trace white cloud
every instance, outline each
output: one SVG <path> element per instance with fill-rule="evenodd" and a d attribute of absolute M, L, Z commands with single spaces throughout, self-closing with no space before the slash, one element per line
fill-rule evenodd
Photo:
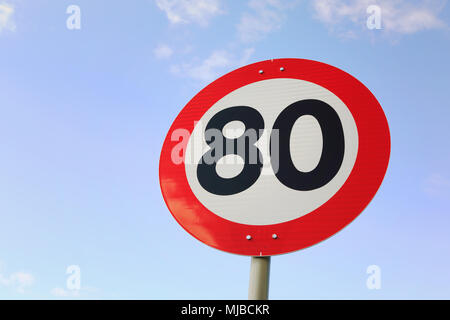
<path fill-rule="evenodd" d="M 99 289 L 92 287 L 83 287 L 79 290 L 70 290 L 64 289 L 60 287 L 55 287 L 50 291 L 51 295 L 55 296 L 57 298 L 79 298 L 94 297 L 99 293 Z"/>
<path fill-rule="evenodd" d="M 5 2 L 1 2 L 3 3 L 0 3 L 0 33 L 4 30 L 15 31 L 16 26 L 13 20 L 14 11 L 14 7 L 12 5 Z"/>
<path fill-rule="evenodd" d="M 446 196 L 446 197 L 450 196 L 450 179 L 447 178 L 440 174 L 434 174 L 430 175 L 425 182 L 425 192 L 430 195 L 435 196 Z"/>
<path fill-rule="evenodd" d="M 410 5 L 403 8 L 394 8 L 391 3 L 390 9 L 386 4 L 383 16 L 384 16 L 384 26 L 385 30 L 408 34 L 414 33 L 422 30 L 443 28 L 447 25 L 438 17 L 439 11 L 438 7 L 430 7 L 428 8 L 423 6 L 415 7 Z"/>
<path fill-rule="evenodd" d="M 297 4 L 297 1 L 266 0 L 251 0 L 248 4 L 252 11 L 243 14 L 237 28 L 240 40 L 244 42 L 252 42 L 257 41 L 264 37 L 267 34 L 273 31 L 281 28 L 283 22 L 286 18 L 285 11 Z"/>
<path fill-rule="evenodd" d="M 58 287 L 51 289 L 51 294 L 56 297 L 78 297 L 79 295 L 79 291 L 77 290 L 66 290 L 62 288 Z"/>
<path fill-rule="evenodd" d="M 24 293 L 26 289 L 27 288 L 31 286 L 34 282 L 35 281 L 34 277 L 30 273 L 20 272 L 17 272 L 13 273 L 8 276 L 6 276 L 0 273 L 0 285 L 13 288 L 15 290 L 20 293 Z"/>
<path fill-rule="evenodd" d="M 204 82 L 208 82 L 218 77 L 218 76 L 231 69 L 247 64 L 254 51 L 253 47 L 244 50 L 240 57 L 225 50 L 217 50 L 204 60 L 199 63 L 193 63 L 178 65 L 173 65 L 171 68 L 171 72 L 178 75 L 187 77 Z"/>
<path fill-rule="evenodd" d="M 157 59 L 166 59 L 171 57 L 173 53 L 173 51 L 169 46 L 162 44 L 158 45 L 154 50 L 154 54 Z"/>
<path fill-rule="evenodd" d="M 447 26 L 438 16 L 444 5 L 444 2 L 436 0 L 432 1 L 381 0 L 347 0 L 343 1 L 333 0 L 314 0 L 313 5 L 317 18 L 328 25 L 332 29 L 342 34 L 350 32 L 355 26 L 361 29 L 366 28 L 366 23 L 368 16 L 366 10 L 371 5 L 378 5 L 381 9 L 381 19 L 382 29 L 390 33 L 411 34 L 423 30 L 443 28 Z"/>
<path fill-rule="evenodd" d="M 172 24 L 187 23 L 194 22 L 204 26 L 208 24 L 209 20 L 222 12 L 221 7 L 221 0 L 156 0 L 156 3 L 159 8 L 166 13 L 167 17 Z"/>

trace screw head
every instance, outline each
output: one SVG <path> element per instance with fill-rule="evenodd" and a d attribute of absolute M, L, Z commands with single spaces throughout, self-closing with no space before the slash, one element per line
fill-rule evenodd
<path fill-rule="evenodd" d="M 263 74 L 265 72 L 263 70 L 259 70 L 259 74 Z"/>
<path fill-rule="evenodd" d="M 286 69 L 284 67 L 280 67 L 280 71 L 284 71 Z"/>
<path fill-rule="evenodd" d="M 247 240 L 251 240 L 253 238 L 249 235 L 247 235 L 246 238 Z"/>
<path fill-rule="evenodd" d="M 273 234 L 272 237 L 273 239 L 277 239 L 278 238 L 277 234 Z"/>

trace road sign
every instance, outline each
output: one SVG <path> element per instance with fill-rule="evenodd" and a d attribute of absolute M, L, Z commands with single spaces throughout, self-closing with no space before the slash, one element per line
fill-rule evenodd
<path fill-rule="evenodd" d="M 269 256 L 298 250 L 315 244 L 333 235 L 346 226 L 362 212 L 377 192 L 387 169 L 390 151 L 390 138 L 388 125 L 381 106 L 369 90 L 359 81 L 345 72 L 329 65 L 315 61 L 299 59 L 274 59 L 245 66 L 221 77 L 200 91 L 183 109 L 173 123 L 164 142 L 160 160 L 160 181 L 163 197 L 172 215 L 185 230 L 205 244 L 230 253 L 254 256 Z"/>

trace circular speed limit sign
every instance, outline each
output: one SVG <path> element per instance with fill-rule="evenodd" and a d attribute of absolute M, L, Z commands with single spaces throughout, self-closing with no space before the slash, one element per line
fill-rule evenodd
<path fill-rule="evenodd" d="M 173 216 L 185 230 L 202 242 L 215 248 L 232 253 L 255 256 L 269 256 L 298 250 L 315 244 L 338 232 L 360 214 L 374 196 L 382 181 L 388 165 L 390 149 L 389 129 L 383 110 L 371 92 L 359 81 L 347 73 L 329 65 L 314 61 L 298 59 L 274 59 L 245 66 L 218 79 L 199 92 L 183 109 L 173 123 L 164 142 L 160 160 L 160 181 L 163 197 Z"/>

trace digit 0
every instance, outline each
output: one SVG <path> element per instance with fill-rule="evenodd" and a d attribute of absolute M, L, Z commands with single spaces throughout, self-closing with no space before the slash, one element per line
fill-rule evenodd
<path fill-rule="evenodd" d="M 318 100 L 309 99 L 296 102 L 290 105 L 280 113 L 275 122 L 273 128 L 278 130 L 279 138 L 279 143 L 278 170 L 275 174 L 279 181 L 286 186 L 292 189 L 304 191 L 314 190 L 323 186 L 333 179 L 339 170 L 343 160 L 345 147 L 345 143 L 343 129 L 339 116 L 333 108 L 325 102 Z M 300 172 L 294 165 L 291 157 L 290 142 L 290 138 L 294 123 L 301 117 L 307 115 L 311 115 L 317 120 L 320 126 L 323 140 L 322 153 L 318 164 L 311 172 Z M 277 157 L 271 157 L 272 166 L 277 167 L 273 162 Z M 271 137 L 271 144 L 273 140 Z"/>

